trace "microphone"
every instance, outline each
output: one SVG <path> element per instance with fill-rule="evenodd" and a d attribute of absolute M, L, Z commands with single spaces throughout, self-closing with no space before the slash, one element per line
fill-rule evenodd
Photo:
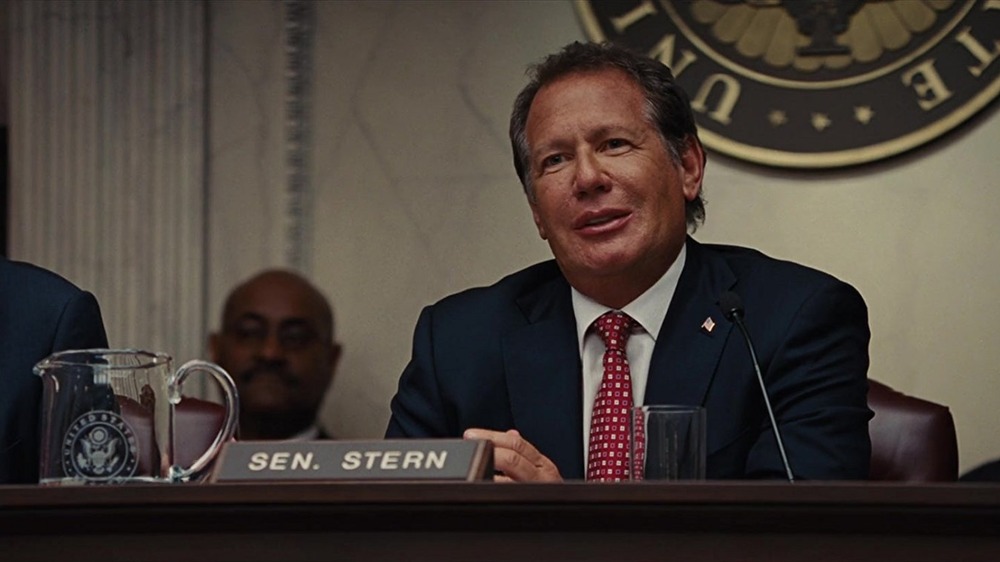
<path fill-rule="evenodd" d="M 743 321 L 744 309 L 740 297 L 732 291 L 726 291 L 720 295 L 719 305 L 725 317 L 739 328 L 748 349 L 770 421 L 777 444 L 783 466 L 786 472 L 787 478 L 790 483 L 794 483 L 794 478 L 784 447 L 783 442 L 768 395 L 756 354 L 747 329 Z"/>

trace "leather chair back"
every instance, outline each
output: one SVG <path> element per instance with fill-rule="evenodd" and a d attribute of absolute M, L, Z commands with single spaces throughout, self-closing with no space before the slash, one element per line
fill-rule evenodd
<path fill-rule="evenodd" d="M 869 379 L 868 405 L 875 414 L 868 426 L 873 447 L 869 480 L 919 482 L 956 481 L 958 474 L 958 452 L 956 432 L 952 416 L 946 406 L 903 394 L 886 385 Z"/>
<path fill-rule="evenodd" d="M 183 467 L 190 467 L 204 453 L 209 449 L 225 422 L 225 408 L 219 404 L 190 397 L 185 397 L 175 408 L 175 450 L 176 462 Z M 206 475 L 211 469 L 212 463 L 205 470 Z"/>
<path fill-rule="evenodd" d="M 225 408 L 219 404 L 190 397 L 185 397 L 175 406 L 174 417 L 174 463 L 184 467 L 190 467 L 211 445 L 225 422 Z M 149 467 L 159 463 L 159 453 L 155 443 L 151 413 L 143 406 L 131 399 L 119 396 L 118 401 L 122 414 L 132 428 L 140 453 L 137 470 L 141 473 L 151 472 Z M 201 479 L 211 472 L 212 463 L 199 475 Z"/>

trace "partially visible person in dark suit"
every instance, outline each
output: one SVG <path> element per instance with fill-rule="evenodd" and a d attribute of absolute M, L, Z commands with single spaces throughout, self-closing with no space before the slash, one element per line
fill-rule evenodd
<path fill-rule="evenodd" d="M 54 273 L 26 263 L 10 261 L 0 256 L 0 483 L 34 483 L 38 481 L 41 381 L 33 372 L 34 365 L 55 352 L 71 349 L 106 348 L 108 344 L 99 306 L 94 296 Z"/>
<path fill-rule="evenodd" d="M 962 475 L 959 479 L 960 482 L 1000 482 L 1000 459 L 996 459 L 982 464 Z"/>
<path fill-rule="evenodd" d="M 735 291 L 740 297 L 794 475 L 803 479 L 866 479 L 870 469 L 869 419 L 873 416 L 866 404 L 869 332 L 865 302 L 855 289 L 829 275 L 746 248 L 701 244 L 687 235 L 705 218 L 701 192 L 705 160 L 688 97 L 661 62 L 614 46 L 574 43 L 533 68 L 530 81 L 516 99 L 510 125 L 514 162 L 538 231 L 556 258 L 509 275 L 492 286 L 460 292 L 424 309 L 415 328 L 412 354 L 392 402 L 386 437 L 463 437 L 493 442 L 498 480 L 555 481 L 567 478 L 609 481 L 628 479 L 626 416 L 632 404 L 702 405 L 707 409 L 707 478 L 782 478 L 786 476 L 744 340 L 719 308 L 722 294 Z"/>
<path fill-rule="evenodd" d="M 331 438 L 318 424 L 317 417 L 325 395 L 332 381 L 342 348 L 334 339 L 334 324 L 332 310 L 326 298 L 308 281 L 294 272 L 267 269 L 234 288 L 225 302 L 219 331 L 210 335 L 209 345 L 213 360 L 231 374 L 237 386 L 240 399 L 240 418 L 239 435 L 241 440 L 305 440 Z"/>

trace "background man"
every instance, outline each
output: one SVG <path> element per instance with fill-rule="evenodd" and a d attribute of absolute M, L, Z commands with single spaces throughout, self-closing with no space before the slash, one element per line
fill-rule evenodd
<path fill-rule="evenodd" d="M 575 43 L 533 68 L 532 79 L 516 100 L 509 130 L 517 169 L 540 236 L 548 242 L 555 259 L 512 274 L 492 286 L 455 294 L 423 310 L 415 331 L 412 357 L 401 377 L 386 435 L 390 437 L 459 436 L 493 441 L 500 480 L 624 479 L 628 471 L 606 471 L 607 435 L 596 420 L 624 415 L 631 403 L 704 405 L 707 410 L 708 478 L 779 478 L 785 475 L 744 342 L 719 309 L 720 294 L 730 291 L 740 294 L 795 476 L 812 479 L 866 478 L 870 454 L 867 423 L 871 415 L 866 403 L 869 331 L 865 304 L 855 289 L 821 272 L 769 258 L 751 249 L 700 244 L 686 235 L 705 217 L 701 191 L 705 158 L 687 97 L 662 63 L 613 46 Z M 604 372 L 605 339 L 609 355 L 615 338 L 602 333 L 608 324 L 619 328 L 630 373 L 615 380 Z"/>
<path fill-rule="evenodd" d="M 54 273 L 26 263 L 9 261 L 0 255 L 0 483 L 38 483 L 39 443 L 39 410 L 41 399 L 41 380 L 32 370 L 36 363 L 56 352 L 72 349 L 106 348 L 108 344 L 99 306 L 94 296 Z"/>
<path fill-rule="evenodd" d="M 317 414 L 333 377 L 341 349 L 334 339 L 334 325 L 331 307 L 323 295 L 303 277 L 289 271 L 266 270 L 237 286 L 226 299 L 219 332 L 211 334 L 209 344 L 213 360 L 234 376 L 240 398 L 240 439 L 247 440 L 321 439 L 330 437 L 317 425 Z"/>

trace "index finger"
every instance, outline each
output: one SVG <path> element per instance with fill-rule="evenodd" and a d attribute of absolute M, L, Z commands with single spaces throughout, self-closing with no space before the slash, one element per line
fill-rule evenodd
<path fill-rule="evenodd" d="M 464 437 L 471 439 L 489 439 L 494 445 L 494 461 L 496 470 L 505 478 L 495 478 L 496 481 L 541 482 L 560 482 L 562 478 L 556 465 L 529 442 L 521 436 L 517 430 L 510 430 L 502 432 L 473 428 L 465 432 Z"/>
<path fill-rule="evenodd" d="M 533 445 L 521 437 L 520 433 L 515 428 L 504 432 L 479 428 L 469 428 L 463 434 L 463 438 L 468 439 L 475 439 L 492 441 L 495 447 L 511 450 L 517 453 L 533 463 L 538 461 L 544 457 Z"/>

